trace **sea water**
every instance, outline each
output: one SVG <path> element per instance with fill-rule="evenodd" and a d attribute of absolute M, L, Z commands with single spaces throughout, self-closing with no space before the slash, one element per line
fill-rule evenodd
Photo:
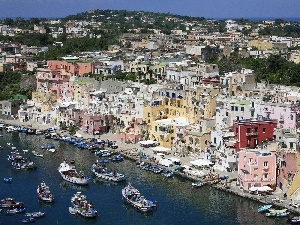
<path fill-rule="evenodd" d="M 108 167 L 126 175 L 128 181 L 135 187 L 148 199 L 157 202 L 157 209 L 150 213 L 141 213 L 122 200 L 121 190 L 127 182 L 115 183 L 98 179 L 89 171 L 89 167 L 95 162 L 98 157 L 86 150 L 79 149 L 66 142 L 44 139 L 43 135 L 35 136 L 17 132 L 7 133 L 1 130 L 0 145 L 4 147 L 0 152 L 0 179 L 7 177 L 13 177 L 12 183 L 0 182 L 0 199 L 11 197 L 15 200 L 25 202 L 26 212 L 45 211 L 45 217 L 36 219 L 36 224 L 50 225 L 59 224 L 66 225 L 89 224 L 116 225 L 120 224 L 131 225 L 162 225 L 203 224 L 216 225 L 223 224 L 227 225 L 248 224 L 286 224 L 286 218 L 267 218 L 264 214 L 256 213 L 260 203 L 246 199 L 207 186 L 192 190 L 191 181 L 178 177 L 169 178 L 147 171 L 143 171 L 136 167 L 135 163 L 129 160 L 119 163 L 108 162 Z M 59 165 L 64 159 L 75 160 L 76 168 L 86 173 L 91 179 L 88 186 L 80 186 L 63 181 L 57 169 Z M 99 214 L 95 219 L 86 219 L 76 215 L 71 215 L 68 210 L 71 198 L 77 191 L 81 191 L 87 197 L 88 201 L 92 201 Z M 12 150 L 6 143 L 13 143 L 20 153 L 36 163 L 38 169 L 29 171 L 18 171 L 13 169 L 6 157 Z M 37 197 L 37 187 L 43 180 L 50 188 L 55 198 L 54 204 L 46 204 L 39 201 Z M 0 223 L 9 225 L 20 224 L 25 214 L 7 216 L 4 209 L 0 214 Z M 52 142 L 58 150 L 54 153 L 39 149 L 42 145 L 46 146 Z M 45 158 L 38 158 L 32 155 L 31 150 L 39 151 Z M 22 149 L 28 149 L 28 152 L 23 153 Z"/>

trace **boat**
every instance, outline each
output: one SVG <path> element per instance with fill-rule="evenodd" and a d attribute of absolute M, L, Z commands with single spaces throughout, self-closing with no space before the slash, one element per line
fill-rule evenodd
<path fill-rule="evenodd" d="M 11 208 L 7 210 L 6 211 L 7 216 L 8 215 L 12 215 L 24 212 L 25 210 L 25 208 L 23 207 L 21 208 Z"/>
<path fill-rule="evenodd" d="M 22 220 L 20 221 L 23 223 L 34 223 L 35 221 L 36 220 L 32 217 L 28 217 L 30 218 L 25 218 Z"/>
<path fill-rule="evenodd" d="M 18 151 L 14 151 L 7 155 L 7 158 L 11 163 L 14 169 L 15 168 L 17 170 L 24 170 L 35 169 L 37 168 L 35 164 L 31 160 L 24 158 Z"/>
<path fill-rule="evenodd" d="M 63 179 L 69 182 L 81 185 L 87 185 L 89 180 L 89 177 L 85 176 L 82 171 L 78 173 L 74 165 L 69 165 L 66 161 L 66 160 L 62 163 L 61 163 L 58 169 L 58 170 L 61 175 Z"/>
<path fill-rule="evenodd" d="M 12 178 L 5 178 L 3 179 L 5 183 L 11 183 L 12 182 Z"/>
<path fill-rule="evenodd" d="M 54 197 L 49 188 L 45 183 L 46 182 L 41 182 L 40 186 L 39 184 L 37 190 L 38 198 L 44 202 L 51 203 L 54 201 Z"/>
<path fill-rule="evenodd" d="M 196 189 L 203 186 L 204 184 L 204 183 L 200 181 L 197 181 L 192 183 L 192 187 L 196 188 Z"/>
<path fill-rule="evenodd" d="M 290 215 L 290 212 L 286 211 L 285 212 L 279 213 L 278 212 L 276 216 L 279 217 L 286 217 Z"/>
<path fill-rule="evenodd" d="M 290 221 L 290 224 L 300 224 L 300 217 L 292 217 Z"/>
<path fill-rule="evenodd" d="M 44 217 L 45 216 L 45 212 L 37 211 L 39 212 L 25 213 L 25 217 L 30 217 L 37 218 Z"/>
<path fill-rule="evenodd" d="M 38 153 L 39 152 L 33 151 L 32 152 L 34 156 L 43 158 L 43 155 Z"/>
<path fill-rule="evenodd" d="M 271 210 L 272 205 L 270 204 L 266 204 L 268 205 L 263 205 L 258 208 L 258 212 L 261 213 L 261 212 L 265 212 L 269 211 L 270 208 Z"/>
<path fill-rule="evenodd" d="M 127 202 L 135 208 L 139 210 L 140 211 L 145 212 L 152 211 L 156 206 L 156 204 L 152 201 L 148 200 L 143 196 L 141 196 L 140 192 L 130 184 L 129 184 L 124 188 L 122 190 L 122 195 L 123 197 L 126 201 Z"/>
<path fill-rule="evenodd" d="M 69 207 L 69 212 L 72 214 L 76 214 L 76 213 L 86 218 L 92 218 L 97 216 L 98 214 L 98 212 L 96 211 L 92 202 L 87 201 L 86 196 L 81 193 L 82 192 L 77 192 L 71 199 L 72 207 Z"/>
<path fill-rule="evenodd" d="M 118 173 L 114 170 L 110 170 L 102 163 L 97 160 L 90 168 L 93 173 L 99 178 L 110 181 L 117 182 L 125 181 L 126 179 L 125 175 Z"/>
<path fill-rule="evenodd" d="M 111 161 L 114 162 L 122 162 L 124 160 L 122 156 L 120 155 L 113 155 L 115 156 L 111 157 Z"/>
<path fill-rule="evenodd" d="M 0 202 L 0 207 L 3 208 L 22 208 L 24 207 L 24 203 L 22 202 L 15 202 L 13 198 L 4 198 L 6 199 L 2 199 Z"/>
<path fill-rule="evenodd" d="M 274 209 L 269 209 L 269 212 L 266 213 L 266 216 L 269 217 L 274 217 L 278 215 L 279 214 L 285 213 L 287 210 L 287 209 L 276 210 Z"/>

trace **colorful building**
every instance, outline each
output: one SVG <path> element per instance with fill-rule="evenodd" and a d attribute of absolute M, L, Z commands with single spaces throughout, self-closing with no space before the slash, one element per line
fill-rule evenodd
<path fill-rule="evenodd" d="M 233 128 L 236 139 L 237 140 L 235 146 L 236 151 L 247 148 L 255 148 L 259 145 L 263 144 L 264 141 L 271 139 L 273 139 L 274 131 L 276 129 L 277 125 L 277 120 L 273 120 L 261 117 L 262 118 L 256 119 L 236 120 L 233 125 Z"/>
<path fill-rule="evenodd" d="M 276 155 L 271 153 L 267 151 L 264 151 L 260 149 L 250 149 L 248 150 L 241 150 L 238 154 L 239 158 L 238 163 L 238 173 L 237 184 L 245 191 L 249 191 L 249 188 L 254 187 L 259 187 L 268 186 L 275 189 L 276 183 Z"/>

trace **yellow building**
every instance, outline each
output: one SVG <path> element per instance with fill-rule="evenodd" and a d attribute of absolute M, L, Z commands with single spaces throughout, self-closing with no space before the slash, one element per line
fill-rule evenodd
<path fill-rule="evenodd" d="M 41 92 L 35 91 L 37 92 L 32 92 L 32 101 L 40 103 L 42 103 L 46 104 L 51 105 L 57 101 L 57 97 L 55 93 L 47 93 Z"/>
<path fill-rule="evenodd" d="M 257 40 L 252 40 L 248 42 L 248 47 L 253 47 L 258 48 L 256 49 L 262 51 L 271 50 L 273 47 L 273 43 L 271 41 L 264 39 L 255 39 Z"/>
<path fill-rule="evenodd" d="M 178 98 L 163 98 L 158 105 L 154 106 L 144 106 L 144 113 L 143 117 L 146 124 L 150 132 L 150 139 L 155 140 L 159 142 L 161 146 L 170 148 L 172 146 L 172 142 L 176 137 L 180 138 L 183 134 L 182 126 L 186 126 L 183 124 L 188 124 L 186 119 L 186 123 L 183 122 L 184 119 L 177 119 L 180 118 L 186 118 L 186 100 Z M 178 128 L 176 131 L 176 127 Z"/>
<path fill-rule="evenodd" d="M 203 152 L 205 149 L 207 147 L 211 144 L 209 144 L 211 137 L 211 136 L 210 132 L 206 132 L 206 133 L 194 131 L 188 131 L 185 137 L 185 145 L 186 149 L 184 150 L 188 151 L 184 153 L 191 155 L 195 155 L 200 152 Z"/>

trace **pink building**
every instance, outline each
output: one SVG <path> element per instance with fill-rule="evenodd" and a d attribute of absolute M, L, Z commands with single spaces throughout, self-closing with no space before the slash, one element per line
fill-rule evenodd
<path fill-rule="evenodd" d="M 296 151 L 285 150 L 281 150 L 279 153 L 278 158 L 277 178 L 277 183 L 280 189 L 284 189 L 284 184 L 289 183 L 291 183 L 298 170 L 298 157 L 299 153 Z"/>
<path fill-rule="evenodd" d="M 251 150 L 242 150 L 237 154 L 239 154 L 238 163 L 238 175 L 237 182 L 244 191 L 248 191 L 252 187 L 258 187 L 269 186 L 274 189 L 276 185 L 276 156 L 269 152 L 264 151 L 257 149 L 253 149 Z"/>
<path fill-rule="evenodd" d="M 82 130 L 89 133 L 96 133 L 100 135 L 106 133 L 108 133 L 110 129 L 113 124 L 113 116 L 111 115 L 85 115 L 83 114 L 80 120 L 82 121 L 81 126 L 82 124 Z"/>
<path fill-rule="evenodd" d="M 285 104 L 271 103 L 272 104 L 267 104 L 262 106 L 262 116 L 267 118 L 279 120 L 278 121 L 277 127 L 280 128 L 286 129 L 293 128 L 291 129 L 296 128 L 297 120 L 296 121 L 297 112 L 292 109 L 292 105 Z"/>
<path fill-rule="evenodd" d="M 93 73 L 94 69 L 93 63 L 87 62 L 78 62 L 80 61 L 71 62 L 60 60 L 49 60 L 51 61 L 47 61 L 48 67 L 49 69 L 53 69 L 56 70 L 61 69 L 75 76 L 81 76 L 84 74 L 89 73 Z"/>
<path fill-rule="evenodd" d="M 56 94 L 58 99 L 62 98 L 62 96 L 64 96 L 63 90 L 64 82 L 68 82 L 69 81 L 69 77 L 67 74 L 63 73 L 59 70 L 44 69 L 40 68 L 39 67 L 36 74 L 37 90 L 45 93 L 52 92 Z"/>
<path fill-rule="evenodd" d="M 132 120 L 129 125 L 128 128 L 127 126 L 125 130 L 126 131 L 117 133 L 117 141 L 119 141 L 127 143 L 137 143 L 139 142 L 141 138 L 141 134 L 138 132 L 137 132 L 136 128 L 137 124 L 141 122 L 141 120 L 139 119 L 132 118 Z"/>

